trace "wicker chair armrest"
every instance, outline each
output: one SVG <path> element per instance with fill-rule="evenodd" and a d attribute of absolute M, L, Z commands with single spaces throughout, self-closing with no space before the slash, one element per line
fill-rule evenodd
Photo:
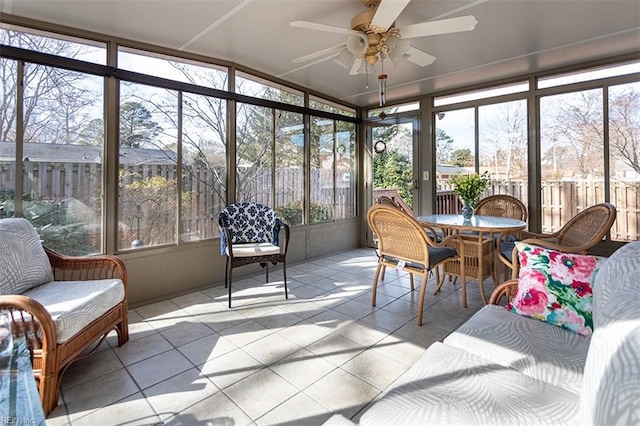
<path fill-rule="evenodd" d="M 455 248 L 457 252 L 460 259 L 464 259 L 465 255 L 465 247 L 464 240 L 461 235 L 457 234 L 452 234 L 444 238 L 442 242 L 437 244 L 436 247 L 443 247 L 441 246 L 451 247 Z"/>
<path fill-rule="evenodd" d="M 529 238 L 521 241 L 524 243 L 535 245 L 558 251 L 567 253 L 582 254 L 586 254 L 591 247 L 592 249 L 592 244 L 588 244 L 579 246 L 563 246 L 551 241 L 542 239 L 533 238 Z"/>
<path fill-rule="evenodd" d="M 495 305 L 499 305 L 502 298 L 505 297 L 509 302 L 515 294 L 516 288 L 517 288 L 518 280 L 509 280 L 504 282 L 495 288 L 492 293 L 490 297 L 489 303 Z"/>
<path fill-rule="evenodd" d="M 18 337 L 26 337 L 29 349 L 41 349 L 46 352 L 52 350 L 56 347 L 57 335 L 56 329 L 50 314 L 41 303 L 27 296 L 21 295 L 0 295 L 0 309 L 10 311 L 12 316 L 12 330 L 14 335 Z"/>
<path fill-rule="evenodd" d="M 59 281 L 68 281 L 72 280 L 77 281 L 117 278 L 121 279 L 126 289 L 127 283 L 127 275 L 126 268 L 121 259 L 116 256 L 109 255 L 68 256 L 57 253 L 45 247 L 44 248 L 53 269 L 55 279 Z"/>

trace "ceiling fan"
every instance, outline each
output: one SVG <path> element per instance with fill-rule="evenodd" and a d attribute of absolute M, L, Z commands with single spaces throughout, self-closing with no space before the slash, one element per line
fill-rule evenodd
<path fill-rule="evenodd" d="M 293 60 L 294 64 L 325 57 L 331 57 L 340 65 L 350 70 L 351 75 L 370 72 L 378 59 L 384 60 L 388 58 L 396 66 L 406 60 L 423 67 L 435 62 L 435 57 L 410 45 L 409 39 L 413 38 L 474 30 L 478 20 L 472 15 L 419 23 L 402 27 L 395 27 L 395 21 L 411 0 L 361 0 L 367 9 L 351 19 L 351 29 L 337 27 L 305 21 L 292 21 L 289 26 L 300 28 L 342 34 L 347 36 L 346 42 L 341 45 L 310 54 Z"/>

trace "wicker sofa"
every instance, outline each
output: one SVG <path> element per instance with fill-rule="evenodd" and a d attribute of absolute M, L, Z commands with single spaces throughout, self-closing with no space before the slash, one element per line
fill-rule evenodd
<path fill-rule="evenodd" d="M 128 331 L 126 286 L 127 278 L 125 266 L 118 257 L 105 255 L 80 257 L 62 256 L 43 247 L 36 231 L 27 220 L 20 218 L 0 219 L 0 309 L 11 312 L 13 334 L 19 338 L 25 338 L 31 354 L 33 369 L 45 415 L 49 414 L 57 405 L 61 378 L 69 365 L 94 353 L 102 341 L 111 330 L 116 330 L 120 347 L 129 339 Z"/>
<path fill-rule="evenodd" d="M 593 333 L 586 337 L 547 322 L 513 313 L 496 303 L 519 282 L 511 280 L 498 287 L 492 296 L 492 304 L 485 306 L 443 341 L 429 347 L 419 361 L 406 372 L 360 416 L 359 425 L 520 424 L 577 424 L 581 425 L 640 424 L 640 241 L 627 244 L 602 262 L 593 282 Z M 328 420 L 325 425 L 353 425 L 351 421 L 338 414 Z"/>

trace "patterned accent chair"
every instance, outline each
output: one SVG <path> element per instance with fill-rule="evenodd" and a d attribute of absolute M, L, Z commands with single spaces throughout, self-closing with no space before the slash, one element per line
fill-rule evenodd
<path fill-rule="evenodd" d="M 12 320 L 12 330 L 15 337 L 25 339 L 31 355 L 33 369 L 45 415 L 49 415 L 57 405 L 62 375 L 73 362 L 86 358 L 96 352 L 101 343 L 112 330 L 117 331 L 119 347 L 129 340 L 126 296 L 127 276 L 125 266 L 116 256 L 102 255 L 80 257 L 62 256 L 42 246 L 39 236 L 30 222 L 22 218 L 0 219 L 0 310 L 8 311 Z"/>
<path fill-rule="evenodd" d="M 256 263 L 261 264 L 266 270 L 266 282 L 269 282 L 269 264 L 283 263 L 283 271 L 285 298 L 288 299 L 288 295 L 286 275 L 286 258 L 290 234 L 290 230 L 288 225 L 280 221 L 274 210 L 267 206 L 257 203 L 247 202 L 228 205 L 219 215 L 218 221 L 222 231 L 220 243 L 221 255 L 226 256 L 225 279 L 225 288 L 228 288 L 228 304 L 231 309 L 232 285 L 232 272 L 233 268 Z M 284 241 L 280 245 L 279 234 L 282 228 L 285 232 Z"/>

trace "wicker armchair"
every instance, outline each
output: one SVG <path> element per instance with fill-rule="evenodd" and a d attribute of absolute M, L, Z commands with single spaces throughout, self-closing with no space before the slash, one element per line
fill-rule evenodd
<path fill-rule="evenodd" d="M 560 251 L 571 253 L 585 254 L 599 242 L 608 233 L 616 218 L 616 209 L 614 205 L 609 203 L 600 203 L 585 209 L 572 218 L 557 232 L 550 234 L 542 234 L 524 231 L 519 234 L 519 241 L 528 242 Z M 518 268 L 518 261 L 515 255 L 515 242 L 509 240 L 505 235 L 500 235 L 498 242 L 498 259 L 508 268 L 512 270 L 512 279 L 517 278 Z"/>
<path fill-rule="evenodd" d="M 478 202 L 474 211 L 474 214 L 478 215 L 502 217 L 527 221 L 527 208 L 520 200 L 512 196 L 503 194 L 496 194 L 483 198 Z"/>
<path fill-rule="evenodd" d="M 0 286 L 3 290 L 0 296 L 0 310 L 10 311 L 14 337 L 25 338 L 31 356 L 33 369 L 45 415 L 49 415 L 58 404 L 60 384 L 63 374 L 70 365 L 95 353 L 110 331 L 115 330 L 118 336 L 118 346 L 122 345 L 129 340 L 126 297 L 127 275 L 125 266 L 118 257 L 107 255 L 76 257 L 64 256 L 42 247 L 35 229 L 24 219 L 3 219 L 0 228 L 0 268 L 6 273 L 0 273 Z M 8 294 L 9 290 L 32 285 L 24 282 L 35 275 L 36 270 L 42 271 L 46 277 L 43 283 L 32 286 L 25 291 Z"/>
<path fill-rule="evenodd" d="M 378 280 L 381 273 L 387 266 L 401 269 L 412 274 L 422 275 L 417 322 L 418 326 L 422 325 L 424 302 L 429 272 L 448 260 L 457 260 L 464 259 L 464 247 L 458 235 L 453 235 L 446 238 L 440 243 L 435 242 L 428 234 L 426 227 L 411 216 L 394 207 L 382 204 L 373 205 L 368 211 L 367 218 L 369 226 L 378 237 L 378 263 L 372 289 L 372 306 L 376 306 L 376 299 Z M 412 279 L 410 290 L 414 290 Z M 463 289 L 466 285 L 465 279 L 463 280 Z M 464 269 L 464 262 L 460 263 Z M 454 246 L 459 247 L 458 251 Z"/>
<path fill-rule="evenodd" d="M 228 288 L 228 305 L 231 309 L 232 287 L 232 272 L 234 268 L 256 263 L 261 264 L 266 270 L 266 281 L 269 282 L 269 264 L 283 263 L 283 269 L 285 297 L 288 300 L 288 294 L 286 274 L 286 258 L 290 234 L 290 229 L 288 225 L 280 221 L 274 210 L 262 204 L 249 202 L 228 205 L 219 215 L 218 221 L 222 230 L 220 244 L 221 254 L 226 257 L 225 282 L 225 288 Z M 279 233 L 283 227 L 285 234 L 284 242 L 280 243 Z"/>

